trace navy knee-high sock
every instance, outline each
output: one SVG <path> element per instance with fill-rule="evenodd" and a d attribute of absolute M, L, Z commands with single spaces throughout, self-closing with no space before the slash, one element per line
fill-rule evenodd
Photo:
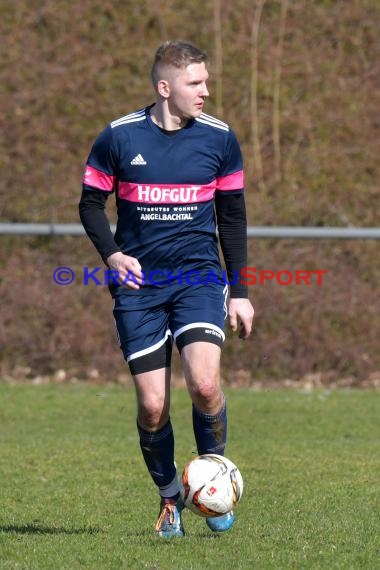
<path fill-rule="evenodd" d="M 140 440 L 140 446 L 147 467 L 154 482 L 158 488 L 160 496 L 166 498 L 177 498 L 179 491 L 176 466 L 174 462 L 174 438 L 172 426 L 170 419 L 160 430 L 153 432 L 147 431 L 137 424 Z"/>
<path fill-rule="evenodd" d="M 223 406 L 219 413 L 215 415 L 211 415 L 203 412 L 198 409 L 193 405 L 192 412 L 194 433 L 197 446 L 198 454 L 215 453 L 215 454 L 224 455 L 227 435 L 227 419 L 226 402 L 224 401 Z"/>

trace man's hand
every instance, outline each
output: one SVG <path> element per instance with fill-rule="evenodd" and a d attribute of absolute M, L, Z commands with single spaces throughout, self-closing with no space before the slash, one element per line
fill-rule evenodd
<path fill-rule="evenodd" d="M 141 265 L 136 258 L 126 255 L 121 252 L 116 252 L 109 256 L 106 261 L 109 268 L 116 273 L 117 281 L 126 288 L 135 289 L 140 289 L 140 286 L 143 282 L 143 278 Z"/>
<path fill-rule="evenodd" d="M 254 313 L 253 307 L 249 299 L 243 298 L 230 298 L 229 303 L 228 310 L 229 322 L 232 329 L 235 333 L 239 329 L 239 338 L 243 339 L 247 339 L 251 332 Z"/>

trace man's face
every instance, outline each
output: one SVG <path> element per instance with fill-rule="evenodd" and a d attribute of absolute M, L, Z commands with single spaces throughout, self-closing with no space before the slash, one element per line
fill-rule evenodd
<path fill-rule="evenodd" d="M 205 99 L 209 94 L 206 84 L 209 76 L 205 63 L 193 63 L 182 69 L 171 68 L 168 78 L 169 94 L 168 101 L 170 110 L 173 115 L 177 115 L 182 118 L 189 119 L 199 117 L 202 111 Z"/>

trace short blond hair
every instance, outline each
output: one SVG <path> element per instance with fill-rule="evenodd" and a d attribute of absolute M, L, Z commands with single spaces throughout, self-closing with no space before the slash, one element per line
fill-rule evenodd
<path fill-rule="evenodd" d="M 193 63 L 206 63 L 208 59 L 207 53 L 190 42 L 178 41 L 166 41 L 156 51 L 152 67 L 151 76 L 153 84 L 156 87 L 159 77 L 159 69 L 168 66 L 174 67 L 179 69 L 184 68 Z"/>

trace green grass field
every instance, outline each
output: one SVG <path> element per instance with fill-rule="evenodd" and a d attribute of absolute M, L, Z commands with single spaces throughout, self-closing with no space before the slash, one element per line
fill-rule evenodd
<path fill-rule="evenodd" d="M 61 385 L 3 385 L 0 393 L 0 569 L 28 570 L 123 569 L 280 569 L 380 569 L 380 393 L 372 391 L 289 391 L 257 392 L 246 390 L 228 392 L 230 435 L 227 454 L 241 468 L 245 485 L 243 499 L 237 510 L 237 521 L 231 533 L 217 537 L 208 530 L 203 520 L 188 512 L 184 513 L 186 538 L 167 541 L 156 538 L 153 531 L 158 508 L 158 500 L 140 455 L 135 426 L 135 403 L 133 390 L 113 386 Z M 181 468 L 194 452 L 189 399 L 185 390 L 173 390 L 172 416 L 177 442 L 176 457 Z"/>

